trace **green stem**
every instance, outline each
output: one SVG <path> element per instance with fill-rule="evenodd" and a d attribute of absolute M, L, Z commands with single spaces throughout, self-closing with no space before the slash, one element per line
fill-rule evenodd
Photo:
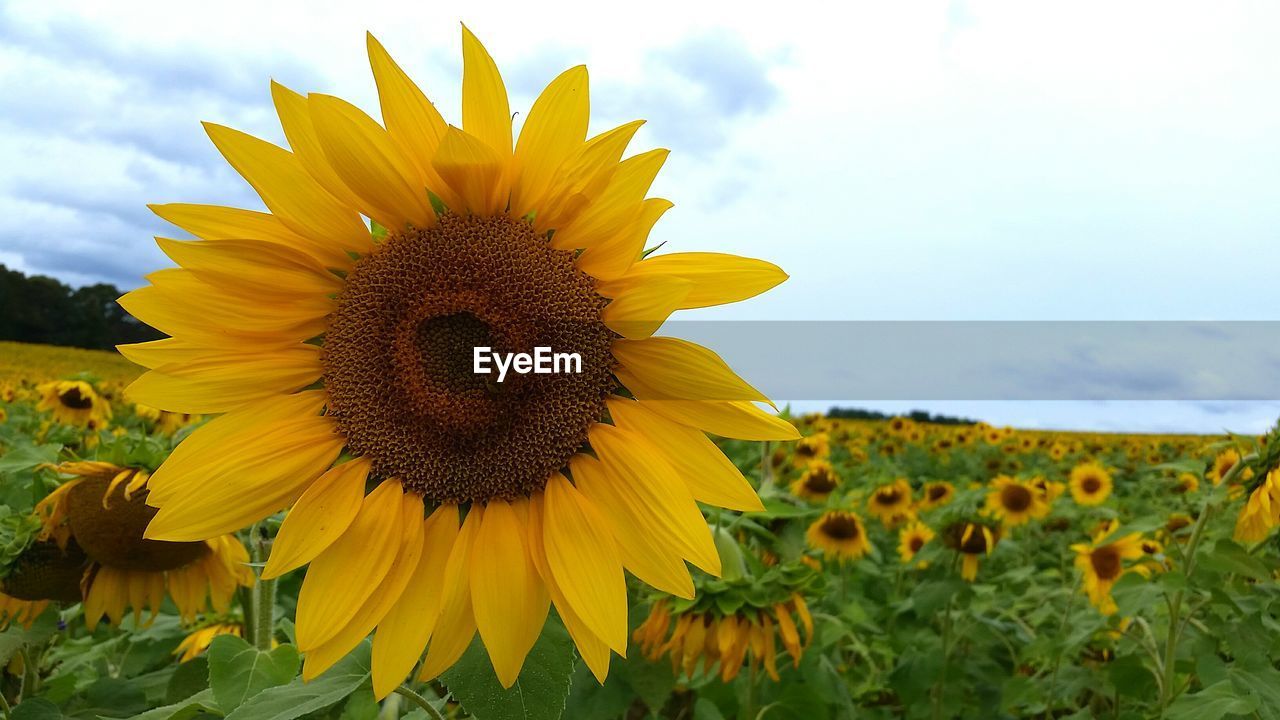
<path fill-rule="evenodd" d="M 408 699 L 424 710 L 428 717 L 434 720 L 445 720 L 439 711 L 435 708 L 422 696 L 406 686 L 398 686 L 393 692 Z"/>
<path fill-rule="evenodd" d="M 262 566 L 269 552 L 269 541 L 262 534 L 262 526 L 256 525 L 251 528 L 250 544 L 252 561 L 258 566 L 258 576 L 251 593 L 253 605 L 252 614 L 252 640 L 256 648 L 263 651 L 271 650 L 274 638 L 274 610 L 276 591 L 276 580 L 261 578 Z"/>
<path fill-rule="evenodd" d="M 24 672 L 22 682 L 22 694 L 21 696 L 24 701 L 29 698 L 35 696 L 39 688 L 39 674 L 36 660 L 29 648 L 24 647 L 20 651 L 24 666 Z"/>
<path fill-rule="evenodd" d="M 1175 661 L 1177 648 L 1183 626 L 1179 621 L 1186 590 L 1180 589 L 1174 593 L 1170 600 L 1168 626 L 1163 661 L 1164 680 L 1161 687 L 1160 708 L 1160 717 L 1164 717 L 1168 706 L 1175 697 L 1174 688 L 1176 677 Z M 1214 506 L 1207 503 L 1200 514 L 1187 546 L 1185 568 L 1184 573 L 1188 583 L 1194 570 L 1196 550 L 1203 536 L 1203 532 Z M 1233 472 L 1244 463 L 1239 462 L 1232 468 Z M 1232 473 L 1228 473 L 1228 477 L 1223 482 L 1233 477 Z"/>
<path fill-rule="evenodd" d="M 11 717 L 11 707 L 2 690 L 0 690 L 0 708 L 3 712 L 4 718 L 7 720 Z"/>
<path fill-rule="evenodd" d="M 939 672 L 938 681 L 934 689 L 932 707 L 932 720 L 939 720 L 942 716 L 942 702 L 947 679 L 949 660 L 951 634 L 953 601 L 954 596 L 948 598 L 942 619 L 941 648 L 942 665 Z"/>

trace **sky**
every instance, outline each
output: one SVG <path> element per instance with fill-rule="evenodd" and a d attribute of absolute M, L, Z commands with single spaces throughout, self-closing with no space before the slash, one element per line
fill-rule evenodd
<path fill-rule="evenodd" d="M 365 30 L 372 31 L 454 123 L 459 118 L 460 22 L 467 22 L 499 63 L 518 114 L 559 71 L 582 62 L 590 66 L 593 133 L 640 116 L 648 121 L 632 148 L 668 147 L 673 152 L 651 193 L 676 202 L 651 237 L 673 249 L 719 251 L 768 258 L 790 273 L 790 281 L 759 299 L 697 315 L 715 320 L 1274 320 L 1273 273 L 1280 256 L 1280 53 L 1280 4 L 1272 2 L 866 2 L 785 4 L 653 2 L 607 13 L 598 2 L 485 3 L 73 2 L 0 0 L 0 264 L 78 284 L 105 281 L 130 289 L 149 271 L 168 265 L 151 238 L 178 233 L 149 214 L 147 202 L 201 202 L 260 208 L 258 198 L 221 160 L 198 123 L 208 119 L 284 143 L 268 94 L 271 77 L 297 91 L 335 93 L 377 115 L 376 97 L 365 54 Z M 1280 404 L 1089 402 L 955 404 L 995 422 L 1042 427 L 1259 431 L 1280 413 Z M 828 401 L 804 400 L 797 409 L 823 409 Z"/>

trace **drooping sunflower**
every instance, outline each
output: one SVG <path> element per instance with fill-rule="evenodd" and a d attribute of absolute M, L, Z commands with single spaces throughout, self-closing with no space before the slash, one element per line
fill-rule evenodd
<path fill-rule="evenodd" d="M 1061 482 L 1048 480 L 1043 476 L 1037 476 L 1032 479 L 1031 483 L 1042 495 L 1046 503 L 1051 504 L 1067 490 L 1067 484 Z"/>
<path fill-rule="evenodd" d="M 244 633 L 243 623 L 235 622 L 214 622 L 198 628 L 188 633 L 173 651 L 173 655 L 179 656 L 179 663 L 185 663 L 194 659 L 206 651 L 216 636 L 223 635 L 232 635 L 236 637 L 243 637 Z"/>
<path fill-rule="evenodd" d="M 748 607 L 730 614 L 721 613 L 713 608 L 700 612 L 673 613 L 665 598 L 656 601 L 648 617 L 633 633 L 633 638 L 646 658 L 652 662 L 668 654 L 674 671 L 693 677 L 701 663 L 703 673 L 717 673 L 722 682 L 730 682 L 740 673 L 745 661 L 754 669 L 762 665 L 771 680 L 780 681 L 777 665 L 778 652 L 774 633 L 792 659 L 793 667 L 798 667 L 804 652 L 813 639 L 814 624 L 803 596 L 796 592 L 788 600 L 763 608 Z"/>
<path fill-rule="evenodd" d="M 1025 482 L 1006 475 L 1001 475 L 992 480 L 985 502 L 985 512 L 1001 521 L 1007 528 L 1025 524 L 1033 519 L 1040 519 L 1046 516 L 1050 509 L 1045 493 L 1030 482 Z"/>
<path fill-rule="evenodd" d="M 818 460 L 811 462 L 803 474 L 790 485 L 791 492 L 797 496 L 813 502 L 821 502 L 827 499 L 840 483 L 840 477 L 831 464 L 825 461 Z"/>
<path fill-rule="evenodd" d="M 767 400 L 706 347 L 652 333 L 673 311 L 737 302 L 764 292 L 787 277 L 770 263 L 714 253 L 643 254 L 650 229 L 672 203 L 644 196 L 668 153 L 657 149 L 621 159 L 639 121 L 588 138 L 588 72 L 580 65 L 557 76 L 535 101 L 515 142 L 505 86 L 492 57 L 463 27 L 462 123 L 452 127 L 371 35 L 368 47 L 384 125 L 335 96 L 301 95 L 274 83 L 271 90 L 291 151 L 219 125 L 205 125 L 216 147 L 261 196 L 270 213 L 197 205 L 161 205 L 156 213 L 202 239 L 158 242 L 182 268 L 160 271 L 120 304 L 172 338 L 120 348 L 149 371 L 128 388 L 132 400 L 173 412 L 222 414 L 191 434 L 152 476 L 148 502 L 159 508 L 147 537 L 188 542 L 236 530 L 291 506 L 263 574 L 270 579 L 310 562 L 297 604 L 297 644 L 306 656 L 303 677 L 314 678 L 375 630 L 372 663 L 376 696 L 387 696 L 427 651 L 420 675 L 429 678 L 453 665 L 478 631 L 503 686 L 512 685 L 554 602 L 588 667 L 603 680 L 611 653 L 626 651 L 625 569 L 662 591 L 689 598 L 694 590 L 685 561 L 716 574 L 720 561 L 696 501 L 744 511 L 761 508 L 753 488 L 703 433 L 750 440 L 796 440 L 794 427 L 752 404 Z M 565 360 L 559 372 L 520 372 L 517 353 L 529 360 L 539 348 Z M 496 370 L 503 356 L 515 373 Z"/>
<path fill-rule="evenodd" d="M 1187 494 L 1196 492 L 1199 488 L 1199 479 L 1194 473 L 1185 472 L 1180 474 L 1175 481 L 1173 491 L 1178 494 Z"/>
<path fill-rule="evenodd" d="M 16 622 L 26 628 L 30 628 L 38 617 L 45 611 L 49 604 L 50 600 L 27 600 L 16 598 L 0 592 L 0 630 L 6 629 L 12 622 Z"/>
<path fill-rule="evenodd" d="M 870 544 L 866 536 L 865 528 L 859 515 L 851 511 L 833 510 L 824 513 L 807 528 L 806 537 L 809 546 L 840 562 L 865 556 L 870 549 Z"/>
<path fill-rule="evenodd" d="M 913 561 L 917 553 L 931 540 L 936 536 L 933 530 L 923 523 L 917 521 L 909 524 L 900 529 L 898 550 L 902 563 L 909 563 Z"/>
<path fill-rule="evenodd" d="M 955 488 L 950 482 L 944 481 L 927 482 L 923 487 L 920 498 L 917 503 L 917 508 L 922 511 L 931 509 L 945 505 L 951 502 L 955 495 Z"/>
<path fill-rule="evenodd" d="M 1234 539 L 1243 542 L 1259 542 L 1265 539 L 1275 527 L 1280 526 L 1280 470 L 1271 470 L 1260 484 L 1254 489 L 1237 517 L 1234 533 Z"/>
<path fill-rule="evenodd" d="M 1085 591 L 1093 605 L 1104 615 L 1113 615 L 1117 608 L 1110 591 L 1117 580 L 1127 571 L 1123 561 L 1139 559 L 1144 555 L 1140 533 L 1134 533 L 1107 542 L 1112 528 L 1107 526 L 1094 536 L 1091 543 L 1072 544 L 1071 549 L 1076 552 L 1075 565 L 1082 573 Z"/>
<path fill-rule="evenodd" d="M 135 404 L 134 410 L 136 415 L 150 424 L 156 432 L 167 435 L 171 435 L 186 425 L 198 421 L 201 416 L 184 413 L 176 413 L 165 411 L 143 404 Z"/>
<path fill-rule="evenodd" d="M 873 516 L 879 519 L 885 527 L 893 527 L 914 516 L 912 504 L 912 490 L 908 481 L 900 477 L 891 482 L 877 487 L 868 498 L 866 502 L 867 511 Z"/>
<path fill-rule="evenodd" d="M 980 558 L 991 554 L 1000 539 L 1000 527 L 974 522 L 955 522 L 943 530 L 943 541 L 946 546 L 960 553 L 962 561 L 961 574 L 964 580 L 971 582 L 976 580 Z"/>
<path fill-rule="evenodd" d="M 1112 491 L 1112 478 L 1109 472 L 1102 466 L 1094 462 L 1088 462 L 1076 466 L 1071 471 L 1069 477 L 1069 487 L 1074 501 L 1078 504 L 1087 506 L 1098 505 L 1106 501 Z"/>
<path fill-rule="evenodd" d="M 823 431 L 798 439 L 792 453 L 792 462 L 794 467 L 802 468 L 817 460 L 824 460 L 830 455 L 830 442 L 829 435 Z"/>
<path fill-rule="evenodd" d="M 96 392 L 90 383 L 80 380 L 66 380 L 43 383 L 36 387 L 40 397 L 37 410 L 51 412 L 55 421 L 60 423 L 84 428 L 92 426 L 101 427 L 112 417 L 110 403 Z"/>
<path fill-rule="evenodd" d="M 86 461 L 57 465 L 58 472 L 73 476 L 36 505 L 36 513 L 43 525 L 40 539 L 83 553 L 82 576 L 79 585 L 83 592 L 85 623 L 91 632 L 105 615 L 113 626 L 121 623 L 128 608 L 139 621 L 144 610 L 157 614 L 166 594 L 172 599 L 182 619 L 189 622 L 207 609 L 225 614 L 238 587 L 252 585 L 254 577 L 245 548 L 233 535 L 223 535 L 200 541 L 170 542 L 143 538 L 145 528 L 157 511 L 147 505 L 149 474 L 143 469 L 118 467 L 106 462 Z"/>

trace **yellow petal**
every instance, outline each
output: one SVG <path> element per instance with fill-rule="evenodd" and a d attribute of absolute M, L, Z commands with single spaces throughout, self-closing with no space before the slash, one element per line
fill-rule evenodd
<path fill-rule="evenodd" d="M 586 66 L 578 66 L 565 71 L 545 88 L 533 105 L 521 130 L 514 154 L 514 171 L 516 179 L 512 187 L 511 214 L 516 217 L 523 217 L 537 209 L 539 201 L 547 194 L 554 175 L 564 161 L 583 145 L 586 138 L 589 116 L 588 75 Z"/>
<path fill-rule="evenodd" d="M 678 277 L 694 283 L 690 292 L 678 309 L 689 309 L 721 305 L 746 300 L 769 290 L 787 279 L 788 275 L 775 265 L 761 260 L 717 253 L 675 253 L 663 255 L 654 255 L 632 265 L 624 277 L 638 280 L 659 277 Z M 602 288 L 602 294 L 609 296 Z"/>
<path fill-rule="evenodd" d="M 575 455 L 569 462 L 575 485 L 606 520 L 615 537 L 620 557 L 625 567 L 643 582 L 659 590 L 684 598 L 694 598 L 694 587 L 687 568 L 682 560 L 679 546 L 670 535 L 661 534 L 663 523 L 622 487 L 622 481 L 606 472 L 601 462 L 587 455 Z"/>
<path fill-rule="evenodd" d="M 227 207 L 192 204 L 148 205 L 156 215 L 199 238 L 207 240 L 248 239 L 274 243 L 306 253 L 327 268 L 350 269 L 353 262 L 344 249 L 327 238 L 321 241 L 296 233 L 271 214 Z M 364 237 L 360 247 L 351 250 L 364 253 L 371 245 L 371 238 Z"/>
<path fill-rule="evenodd" d="M 432 159 L 447 130 L 447 124 L 427 97 L 390 56 L 372 34 L 367 34 L 367 44 L 370 63 L 378 89 L 383 120 L 391 137 L 403 150 L 406 157 L 417 167 L 427 185 L 448 207 L 462 209 L 461 201 L 443 181 L 432 167 Z"/>
<path fill-rule="evenodd" d="M 610 414 L 617 425 L 647 439 L 664 450 L 664 456 L 687 485 L 696 500 L 721 507 L 741 511 L 760 511 L 764 508 L 754 489 L 734 464 L 700 431 L 668 420 L 648 409 L 646 404 L 613 396 L 606 401 Z"/>
<path fill-rule="evenodd" d="M 302 492 L 335 461 L 344 443 L 331 418 L 317 414 L 324 401 L 323 392 L 313 391 L 261 400 L 219 417 L 195 431 L 181 443 L 149 480 L 147 503 L 160 509 L 145 531 L 148 538 L 171 541 L 196 541 L 242 529 L 295 502 Z"/>
<path fill-rule="evenodd" d="M 477 38 L 463 24 L 462 29 L 463 59 L 462 106 L 463 128 L 498 153 L 504 162 L 512 154 L 512 115 L 509 108 L 507 93 L 496 64 Z"/>
<path fill-rule="evenodd" d="M 431 680 L 452 666 L 466 650 L 476 632 L 476 621 L 472 609 L 470 574 L 470 564 L 473 546 L 483 521 L 484 508 L 477 504 L 472 504 L 447 560 L 442 588 L 442 599 L 439 617 L 419 673 L 419 679 L 423 681 Z"/>
<path fill-rule="evenodd" d="M 371 462 L 366 458 L 357 458 L 333 467 L 310 485 L 290 511 L 283 522 L 272 546 L 269 559 L 262 573 L 264 579 L 275 578 L 311 561 L 336 541 L 349 527 L 362 506 L 366 481 L 371 468 Z"/>
<path fill-rule="evenodd" d="M 720 560 L 709 529 L 690 492 L 666 460 L 664 451 L 644 437 L 633 432 L 609 425 L 597 424 L 589 431 L 589 442 L 598 455 L 606 471 L 616 480 L 614 487 L 618 495 L 646 525 L 652 528 L 651 543 L 668 539 L 679 549 L 683 557 L 710 574 L 720 575 Z"/>
<path fill-rule="evenodd" d="M 416 169 L 402 154 L 399 148 L 382 127 L 353 105 L 333 96 L 313 94 L 308 97 L 308 105 L 318 138 L 329 164 L 337 175 L 363 202 L 360 209 L 392 231 L 400 231 L 411 225 L 418 227 L 431 227 L 436 218 L 428 200 L 423 182 Z"/>
<path fill-rule="evenodd" d="M 770 402 L 767 397 L 736 375 L 718 355 L 709 349 L 681 339 L 666 337 L 652 337 L 642 340 L 619 339 L 614 342 L 612 352 L 622 367 L 615 374 L 626 384 L 622 374 L 633 376 L 646 388 L 658 394 L 656 399 L 675 400 L 754 401 Z"/>
<path fill-rule="evenodd" d="M 393 563 L 400 540 L 397 536 L 398 521 L 402 516 L 402 489 L 398 481 L 386 480 L 366 497 L 355 518 L 343 534 L 311 563 L 298 596 L 296 630 L 299 650 L 306 652 L 319 646 L 332 638 L 349 622 L 372 591 L 385 578 Z"/>
<path fill-rule="evenodd" d="M 416 569 L 400 598 L 379 623 L 373 642 L 372 657 L 373 690 L 379 701 L 391 693 L 412 670 L 429 642 L 441 610 L 445 567 L 459 531 L 458 510 L 457 505 L 442 505 L 427 520 L 424 528 L 423 549 Z"/>
<path fill-rule="evenodd" d="M 292 153 L 252 136 L 220 125 L 205 123 L 206 131 L 224 157 L 254 188 L 272 213 L 288 228 L 315 241 L 333 244 L 342 249 L 360 252 L 370 246 L 370 234 L 354 208 L 347 207 L 325 190 L 305 169 Z"/>
<path fill-rule="evenodd" d="M 556 232 L 552 239 L 552 246 L 561 249 L 588 248 L 613 238 L 638 218 L 644 197 L 669 153 L 666 149 L 656 149 L 627 159 L 618 166 L 601 195 L 570 223 Z"/>
<path fill-rule="evenodd" d="M 670 201 L 659 198 L 651 198 L 643 201 L 638 215 L 612 238 L 587 249 L 578 260 L 578 268 L 600 279 L 620 278 L 639 260 L 654 225 L 673 205 Z M 625 281 L 617 287 L 617 292 L 630 285 Z M 686 306 L 688 301 L 683 301 L 677 308 Z M 601 293 L 612 298 L 602 288 Z"/>
<path fill-rule="evenodd" d="M 271 85 L 272 97 L 287 140 L 293 153 L 309 174 L 333 196 L 349 207 L 359 209 L 362 204 L 359 198 L 336 173 L 326 157 L 313 123 L 307 98 L 272 80 Z"/>
<path fill-rule="evenodd" d="M 342 290 L 342 280 L 303 252 L 275 243 L 259 240 L 239 239 L 180 241 L 157 237 L 156 241 L 161 250 L 176 263 L 209 284 L 263 295 L 330 294 Z"/>
<path fill-rule="evenodd" d="M 624 151 L 643 121 L 637 120 L 605 132 L 591 139 L 560 165 L 554 175 L 547 193 L 536 208 L 535 228 L 540 232 L 561 227 L 571 222 L 580 212 L 601 195 L 615 171 Z"/>
<path fill-rule="evenodd" d="M 373 588 L 362 588 L 365 599 L 349 621 L 329 640 L 307 652 L 302 674 L 304 681 L 312 680 L 344 657 L 370 633 L 402 597 L 409 582 L 418 567 L 423 548 L 423 505 L 420 496 L 414 493 L 402 493 L 399 498 L 400 512 L 389 515 L 384 521 L 391 526 L 390 532 L 399 545 L 393 549 L 394 560 L 383 579 Z"/>
<path fill-rule="evenodd" d="M 442 140 L 432 161 L 432 167 L 461 200 L 463 207 L 455 210 L 466 210 L 476 215 L 491 215 L 499 211 L 504 205 L 502 195 L 505 164 L 497 152 L 474 136 L 451 126 Z"/>
<path fill-rule="evenodd" d="M 677 278 L 654 279 L 642 282 L 628 283 L 628 287 L 620 289 L 616 287 L 611 288 L 613 300 L 602 310 L 601 319 L 610 329 L 628 339 L 638 340 L 650 337 L 679 306 L 691 287 L 691 282 Z M 610 283 L 599 283 L 596 288 L 605 295 L 604 286 Z"/>
<path fill-rule="evenodd" d="M 292 393 L 313 383 L 320 378 L 323 370 L 317 346 L 299 344 L 250 352 L 225 351 L 205 348 L 171 338 L 151 343 L 120 347 L 121 353 L 134 362 L 154 369 L 144 374 L 126 388 L 125 395 L 132 401 L 164 410 L 197 414 L 226 412 L 262 398 Z M 173 342 L 162 348 L 139 346 Z M 183 359 L 165 362 L 168 357 Z"/>
<path fill-rule="evenodd" d="M 559 473 L 553 473 L 545 488 L 544 545 L 549 568 L 566 601 L 590 631 L 619 653 L 625 653 L 627 640 L 627 602 L 625 582 L 614 539 L 604 520 L 586 498 Z"/>
<path fill-rule="evenodd" d="M 609 646 L 588 628 L 561 591 L 549 567 L 544 542 L 544 495 L 540 493 L 530 497 L 528 532 L 530 552 L 535 566 L 546 585 L 548 592 L 580 655 L 599 682 L 603 684 L 607 677 L 611 654 Z"/>
<path fill-rule="evenodd" d="M 549 597 L 529 555 L 524 525 L 510 504 L 501 500 L 493 500 L 486 504 L 483 521 L 475 541 L 477 550 L 471 554 L 470 567 L 471 596 L 476 625 L 487 650 L 499 681 L 504 688 L 510 688 L 517 678 L 524 660 L 541 631 L 549 609 Z"/>
<path fill-rule="evenodd" d="M 784 441 L 800 439 L 800 433 L 788 422 L 745 401 L 725 402 L 665 400 L 657 399 L 657 393 L 649 391 L 633 377 L 619 378 L 624 384 L 641 402 L 643 406 L 673 421 L 723 437 L 757 441 L 775 440 Z"/>

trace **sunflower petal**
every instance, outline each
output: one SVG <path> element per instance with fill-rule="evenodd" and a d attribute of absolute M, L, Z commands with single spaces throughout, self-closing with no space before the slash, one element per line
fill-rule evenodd
<path fill-rule="evenodd" d="M 514 154 L 515 181 L 512 188 L 511 214 L 516 217 L 523 217 L 537 209 L 538 203 L 547 193 L 556 171 L 566 159 L 582 146 L 586 138 L 589 116 L 588 73 L 585 66 L 578 66 L 565 71 L 548 85 L 534 103 L 521 130 Z"/>
<path fill-rule="evenodd" d="M 552 239 L 553 247 L 564 249 L 589 248 L 613 238 L 638 218 L 645 195 L 669 154 L 666 149 L 656 149 L 631 157 L 619 164 L 600 196 L 569 224 L 557 230 Z"/>
<path fill-rule="evenodd" d="M 443 595 L 442 581 L 445 576 L 445 567 L 459 531 L 458 510 L 457 505 L 442 505 L 425 522 L 422 554 L 416 569 L 400 598 L 379 623 L 374 639 L 372 657 L 373 687 L 376 699 L 381 700 L 391 693 L 412 670 L 428 644 L 440 614 Z"/>
<path fill-rule="evenodd" d="M 544 491 L 546 520 L 544 527 L 544 546 L 550 571 L 569 605 L 590 631 L 619 653 L 625 653 L 627 640 L 627 602 L 625 581 L 614 540 L 605 522 L 588 500 L 559 473 L 553 473 Z"/>
<path fill-rule="evenodd" d="M 358 458 L 333 467 L 310 485 L 287 515 L 274 541 L 268 561 L 261 576 L 265 579 L 272 579 L 308 563 L 340 538 L 354 520 L 363 503 L 365 485 L 372 464 L 367 458 Z"/>
<path fill-rule="evenodd" d="M 648 409 L 646 404 L 614 396 L 606 401 L 610 414 L 617 426 L 632 431 L 665 451 L 664 455 L 698 501 L 738 511 L 762 511 L 764 507 L 754 489 L 733 463 L 700 431 L 668 420 Z"/>
<path fill-rule="evenodd" d="M 492 215 L 502 207 L 502 193 L 504 162 L 495 150 L 472 135 L 451 126 L 442 140 L 432 161 L 432 166 L 448 186 L 461 200 L 463 207 L 456 210 L 467 210 L 476 215 Z"/>
<path fill-rule="evenodd" d="M 634 376 L 645 388 L 659 394 L 657 399 L 672 400 L 754 401 L 770 402 L 768 398 L 734 373 L 719 355 L 709 349 L 681 339 L 668 337 L 652 337 L 642 340 L 617 339 L 613 345 L 613 355 L 621 365 L 621 373 L 614 372 L 625 383 L 622 375 Z"/>
<path fill-rule="evenodd" d="M 673 205 L 670 201 L 659 198 L 650 198 L 643 201 L 638 215 L 612 238 L 587 249 L 578 260 L 578 265 L 581 270 L 598 278 L 607 279 L 619 278 L 640 259 L 653 227 L 657 222 Z M 616 288 L 615 293 L 633 285 L 627 282 L 625 277 L 620 278 L 624 281 Z M 688 301 L 683 301 L 676 309 L 684 307 Z M 602 289 L 600 293 L 613 298 Z"/>
<path fill-rule="evenodd" d="M 272 97 L 287 140 L 293 153 L 309 174 L 332 195 L 350 208 L 361 208 L 361 200 L 335 171 L 327 159 L 312 120 L 308 99 L 273 80 L 271 84 Z"/>
<path fill-rule="evenodd" d="M 299 594 L 297 606 L 297 646 L 304 652 L 314 649 L 334 637 L 354 616 L 369 594 L 387 575 L 394 561 L 399 541 L 397 520 L 402 517 L 401 503 L 402 489 L 398 481 L 386 480 L 365 498 L 354 520 L 341 536 L 312 561 Z"/>
<path fill-rule="evenodd" d="M 419 679 L 423 681 L 431 680 L 452 666 L 464 653 L 474 637 L 477 627 L 472 607 L 470 573 L 472 549 L 483 520 L 484 508 L 477 504 L 472 504 L 450 552 L 445 568 L 440 611 L 433 634 L 419 673 Z"/>
<path fill-rule="evenodd" d="M 171 204 L 154 204 L 148 206 L 156 215 L 199 238 L 207 240 L 247 239 L 273 243 L 305 253 L 327 268 L 350 269 L 353 262 L 342 247 L 325 239 L 321 241 L 296 233 L 272 214 L 220 206 L 175 203 Z M 371 237 L 363 238 L 360 246 L 351 250 L 362 252 L 371 247 Z"/>
<path fill-rule="evenodd" d="M 603 192 L 613 174 L 626 147 L 644 121 L 636 120 L 595 136 L 561 164 L 551 180 L 548 192 L 539 204 L 534 227 L 540 232 L 566 225 Z"/>
<path fill-rule="evenodd" d="M 125 391 L 125 396 L 134 402 L 169 411 L 197 414 L 226 412 L 262 398 L 291 393 L 314 383 L 322 374 L 318 347 L 301 344 L 252 352 L 229 352 L 190 345 L 179 341 L 167 347 L 175 349 L 171 352 L 151 348 L 136 349 L 121 346 L 121 353 L 144 366 L 148 364 L 133 358 L 140 356 L 151 363 L 164 357 L 189 357 L 184 361 L 162 362 L 130 384 Z M 194 347 L 202 353 L 194 356 L 187 351 Z"/>
<path fill-rule="evenodd" d="M 770 290 L 787 279 L 787 274 L 775 265 L 766 261 L 726 254 L 695 252 L 654 255 L 632 265 L 624 277 L 637 279 L 650 279 L 660 276 L 681 278 L 693 282 L 693 287 L 678 309 L 690 309 L 728 304 L 745 300 Z"/>
<path fill-rule="evenodd" d="M 665 278 L 636 283 L 630 281 L 625 288 L 611 287 L 613 300 L 602 310 L 601 319 L 608 328 L 628 339 L 641 340 L 651 336 L 679 306 L 689 291 L 692 283 L 678 278 Z M 597 287 L 601 294 L 605 294 L 604 286 L 611 283 L 600 283 Z"/>
<path fill-rule="evenodd" d="M 499 681 L 504 688 L 510 688 L 517 678 L 526 656 L 541 632 L 549 609 L 549 597 L 529 555 L 526 538 L 527 530 L 510 503 L 493 499 L 486 506 L 483 521 L 475 541 L 484 551 L 471 553 L 470 566 L 471 600 L 477 627 L 492 662 Z"/>
<path fill-rule="evenodd" d="M 497 152 L 504 161 L 512 155 L 512 116 L 505 87 L 495 62 L 477 38 L 464 24 L 462 30 L 463 57 L 462 106 L 463 129 Z"/>

